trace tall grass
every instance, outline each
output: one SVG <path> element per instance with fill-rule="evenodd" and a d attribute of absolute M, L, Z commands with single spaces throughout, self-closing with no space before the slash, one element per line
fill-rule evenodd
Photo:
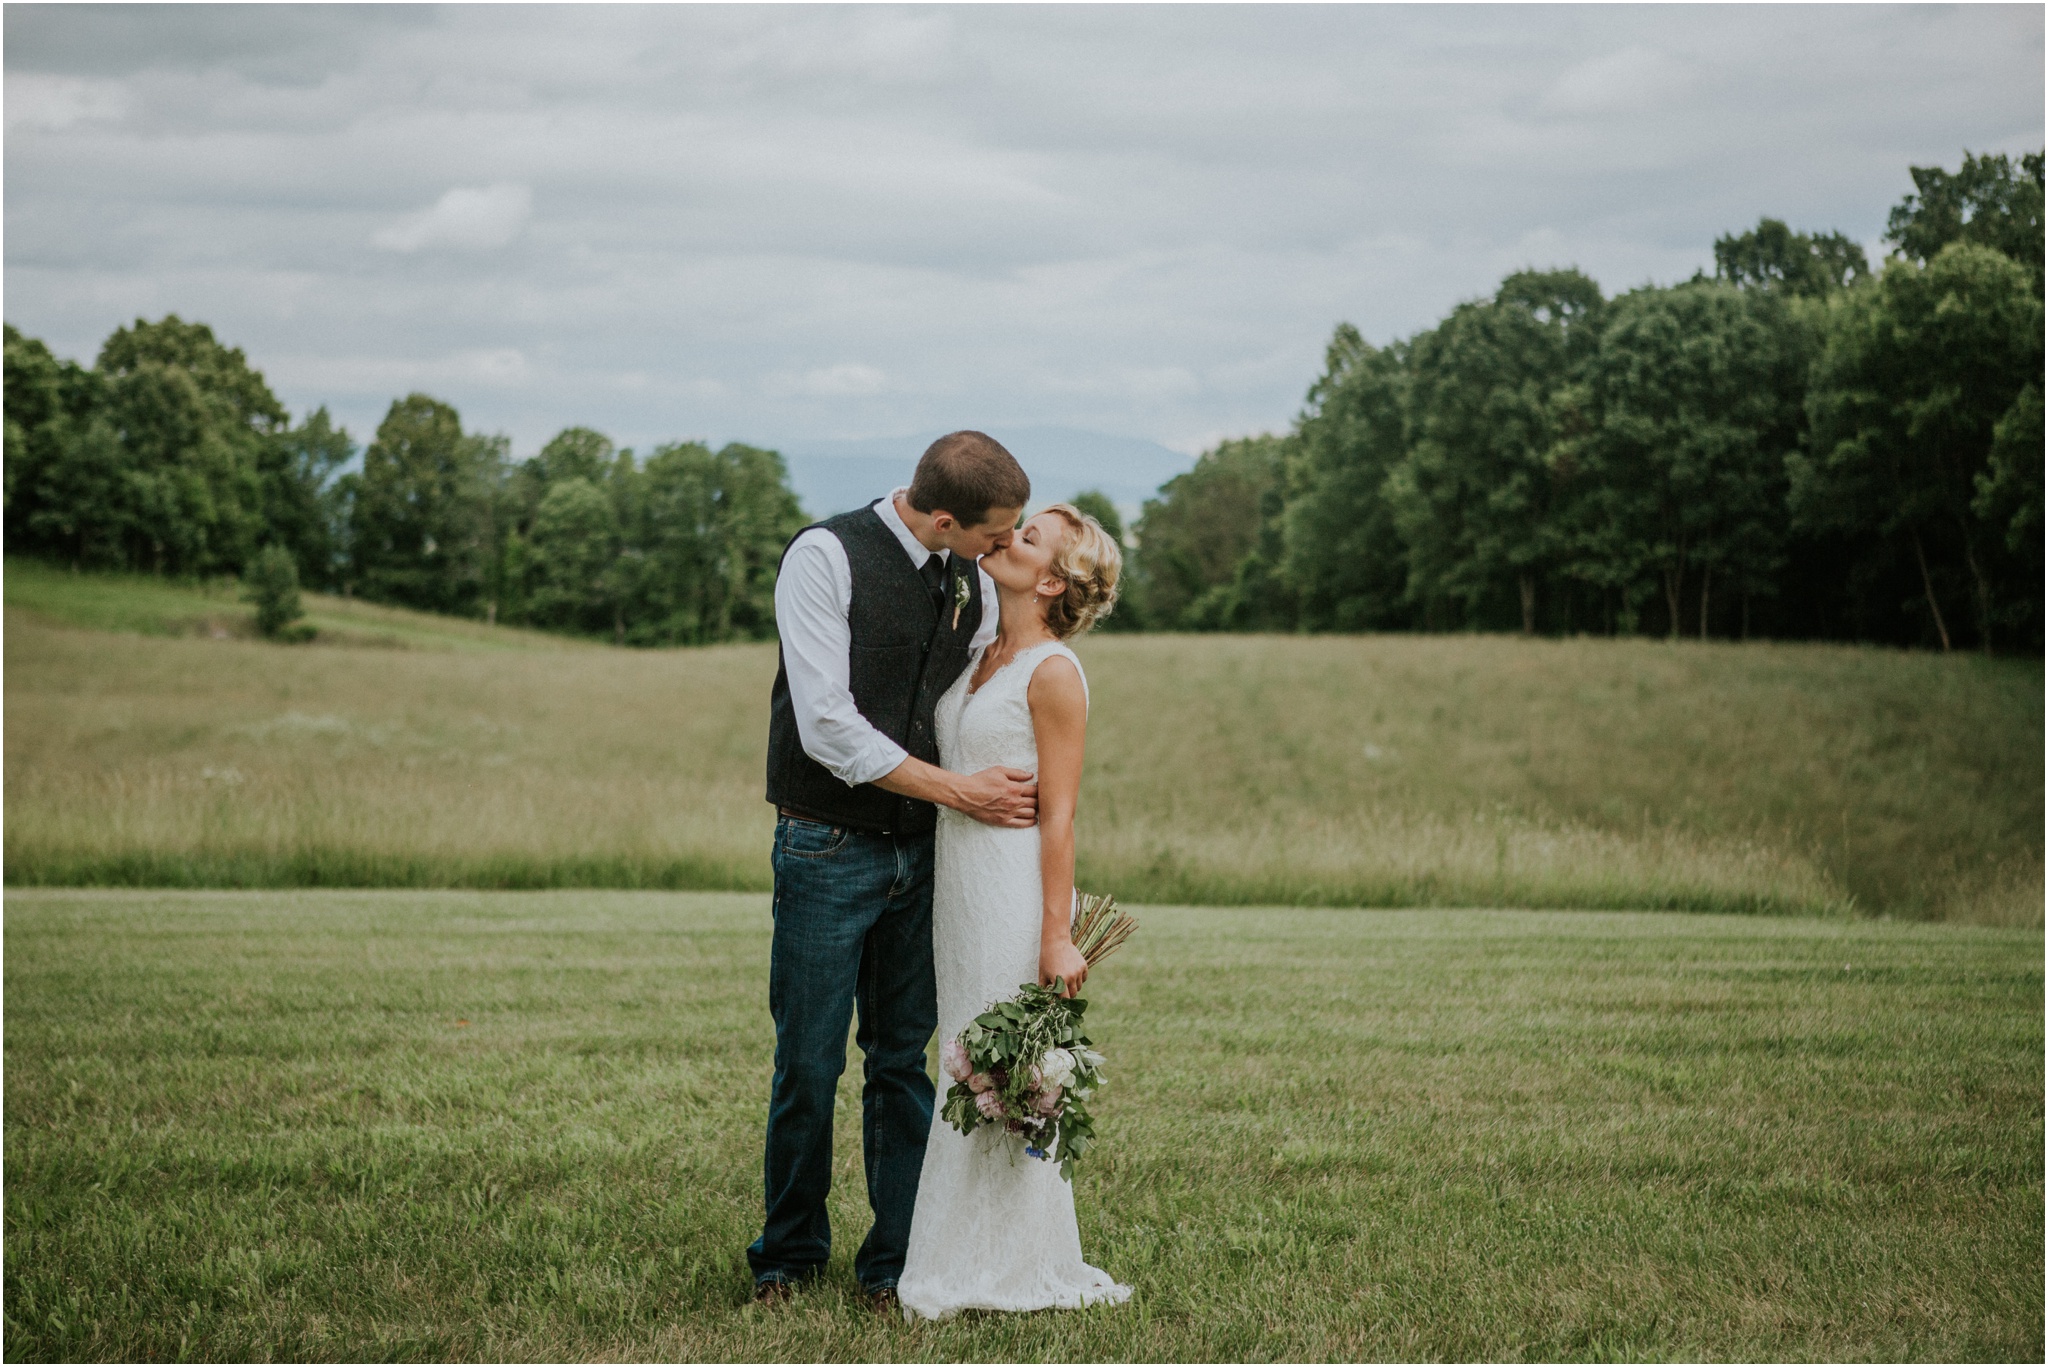
<path fill-rule="evenodd" d="M 1302 904 L 1644 906 L 1729 910 L 1855 906 L 1874 913 L 2039 925 L 2042 911 L 2043 723 L 2041 665 L 1834 646 L 1457 636 L 1297 637 L 1105 637 L 1083 647 L 1095 696 L 1086 815 L 1088 856 L 1189 900 L 1261 900 Z"/>
<path fill-rule="evenodd" d="M 1322 905 L 1477 905 L 1872 913 L 2039 925 L 2042 905 L 2042 676 L 2040 665 L 1837 647 L 1461 637 L 1148 637 L 1084 641 L 1094 700 L 1080 836 L 1082 882 L 1132 901 Z M 772 645 L 629 653 L 378 608 L 418 649 L 351 643 L 286 648 L 253 641 L 79 629 L 119 619 L 119 592 L 90 612 L 10 567 L 6 647 L 6 878 L 16 884 L 765 888 L 771 813 L 760 796 Z"/>

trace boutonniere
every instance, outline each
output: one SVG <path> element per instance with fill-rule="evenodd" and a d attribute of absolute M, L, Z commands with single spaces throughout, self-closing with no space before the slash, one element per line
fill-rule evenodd
<path fill-rule="evenodd" d="M 952 629 L 957 631 L 960 621 L 961 615 L 969 600 L 970 588 L 966 574 L 956 575 L 953 597 L 953 606 Z"/>

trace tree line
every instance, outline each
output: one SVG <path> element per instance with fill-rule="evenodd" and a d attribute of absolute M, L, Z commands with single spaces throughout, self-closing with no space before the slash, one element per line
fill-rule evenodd
<path fill-rule="evenodd" d="M 1716 241 L 1714 275 L 1608 297 L 1580 271 L 1521 271 L 1420 334 L 1375 348 L 1351 325 L 1338 326 L 1300 416 L 1288 433 L 1224 442 L 1144 505 L 1122 630 L 1497 630 L 1834 639 L 2039 651 L 2042 640 L 2043 158 L 1965 155 L 1960 169 L 1912 168 L 1915 190 L 1888 217 L 1889 259 L 1873 273 L 1860 246 L 1835 233 L 1803 234 L 1774 219 Z"/>
<path fill-rule="evenodd" d="M 1857 243 L 1768 220 L 1715 242 L 1715 274 L 1610 297 L 1578 270 L 1521 271 L 1423 333 L 1376 348 L 1342 325 L 1290 431 L 1222 443 L 1148 501 L 1133 532 L 1127 595 L 1107 625 L 1120 630 L 1464 630 L 1838 639 L 2039 651 L 2042 640 L 2042 156 L 1966 156 L 1958 171 L 1912 167 L 1915 189 L 1889 215 L 1890 258 L 1874 273 Z M 89 369 L 5 328 L 5 533 L 9 550 L 76 566 L 181 575 L 246 574 L 412 607 L 660 646 L 771 637 L 778 554 L 805 519 L 778 453 L 742 444 L 665 443 L 641 458 L 590 428 L 571 427 L 519 462 L 504 439 L 465 430 L 455 408 L 421 393 L 395 401 L 366 449 L 319 408 L 295 423 L 242 352 L 176 315 L 116 330 Z M 1108 499 L 1086 493 L 1075 499 L 1123 535 Z"/>
<path fill-rule="evenodd" d="M 240 350 L 222 345 L 208 327 L 172 316 L 116 330 L 90 369 L 62 359 L 9 325 L 5 333 L 5 523 L 8 549 L 72 565 L 184 576 L 273 573 L 281 554 L 298 583 L 414 608 L 608 637 L 635 645 L 693 644 L 773 635 L 773 576 L 783 544 L 806 522 L 778 453 L 741 444 L 665 443 L 641 459 L 590 428 L 567 428 L 526 461 L 511 460 L 507 439 L 466 431 L 454 407 L 421 393 L 395 401 L 354 469 L 357 445 L 322 407 L 295 424 Z"/>

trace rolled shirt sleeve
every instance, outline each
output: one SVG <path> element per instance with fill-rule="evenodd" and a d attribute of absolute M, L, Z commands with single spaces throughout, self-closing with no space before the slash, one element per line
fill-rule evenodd
<path fill-rule="evenodd" d="M 909 755 L 860 714 L 850 689 L 850 610 L 853 575 L 843 545 L 830 532 L 815 527 L 798 538 L 784 558 L 775 586 L 776 619 L 786 674 L 800 739 L 805 753 L 849 786 L 872 782 L 898 768 Z"/>

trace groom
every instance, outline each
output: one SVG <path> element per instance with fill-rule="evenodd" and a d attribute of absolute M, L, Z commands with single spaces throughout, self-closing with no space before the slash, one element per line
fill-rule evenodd
<path fill-rule="evenodd" d="M 974 561 L 1009 542 L 1031 486 L 1013 456 L 986 434 L 963 430 L 938 439 L 922 456 L 909 488 L 799 532 L 785 551 L 774 590 L 781 662 L 771 696 L 766 798 L 779 810 L 773 848 L 774 892 L 769 1001 L 777 1035 L 765 1150 L 766 1220 L 748 1252 L 757 1301 L 779 1301 L 825 1265 L 831 1245 L 828 1215 L 834 1101 L 854 1009 L 865 1063 L 862 1102 L 864 1169 L 873 1222 L 853 1268 L 864 1293 L 886 1308 L 903 1267 L 935 1093 L 924 1064 L 937 1013 L 931 932 L 935 803 L 992 825 L 1028 827 L 1036 820 L 1036 781 L 1025 771 L 998 767 L 963 776 L 938 767 L 934 706 L 997 628 L 993 588 Z"/>

